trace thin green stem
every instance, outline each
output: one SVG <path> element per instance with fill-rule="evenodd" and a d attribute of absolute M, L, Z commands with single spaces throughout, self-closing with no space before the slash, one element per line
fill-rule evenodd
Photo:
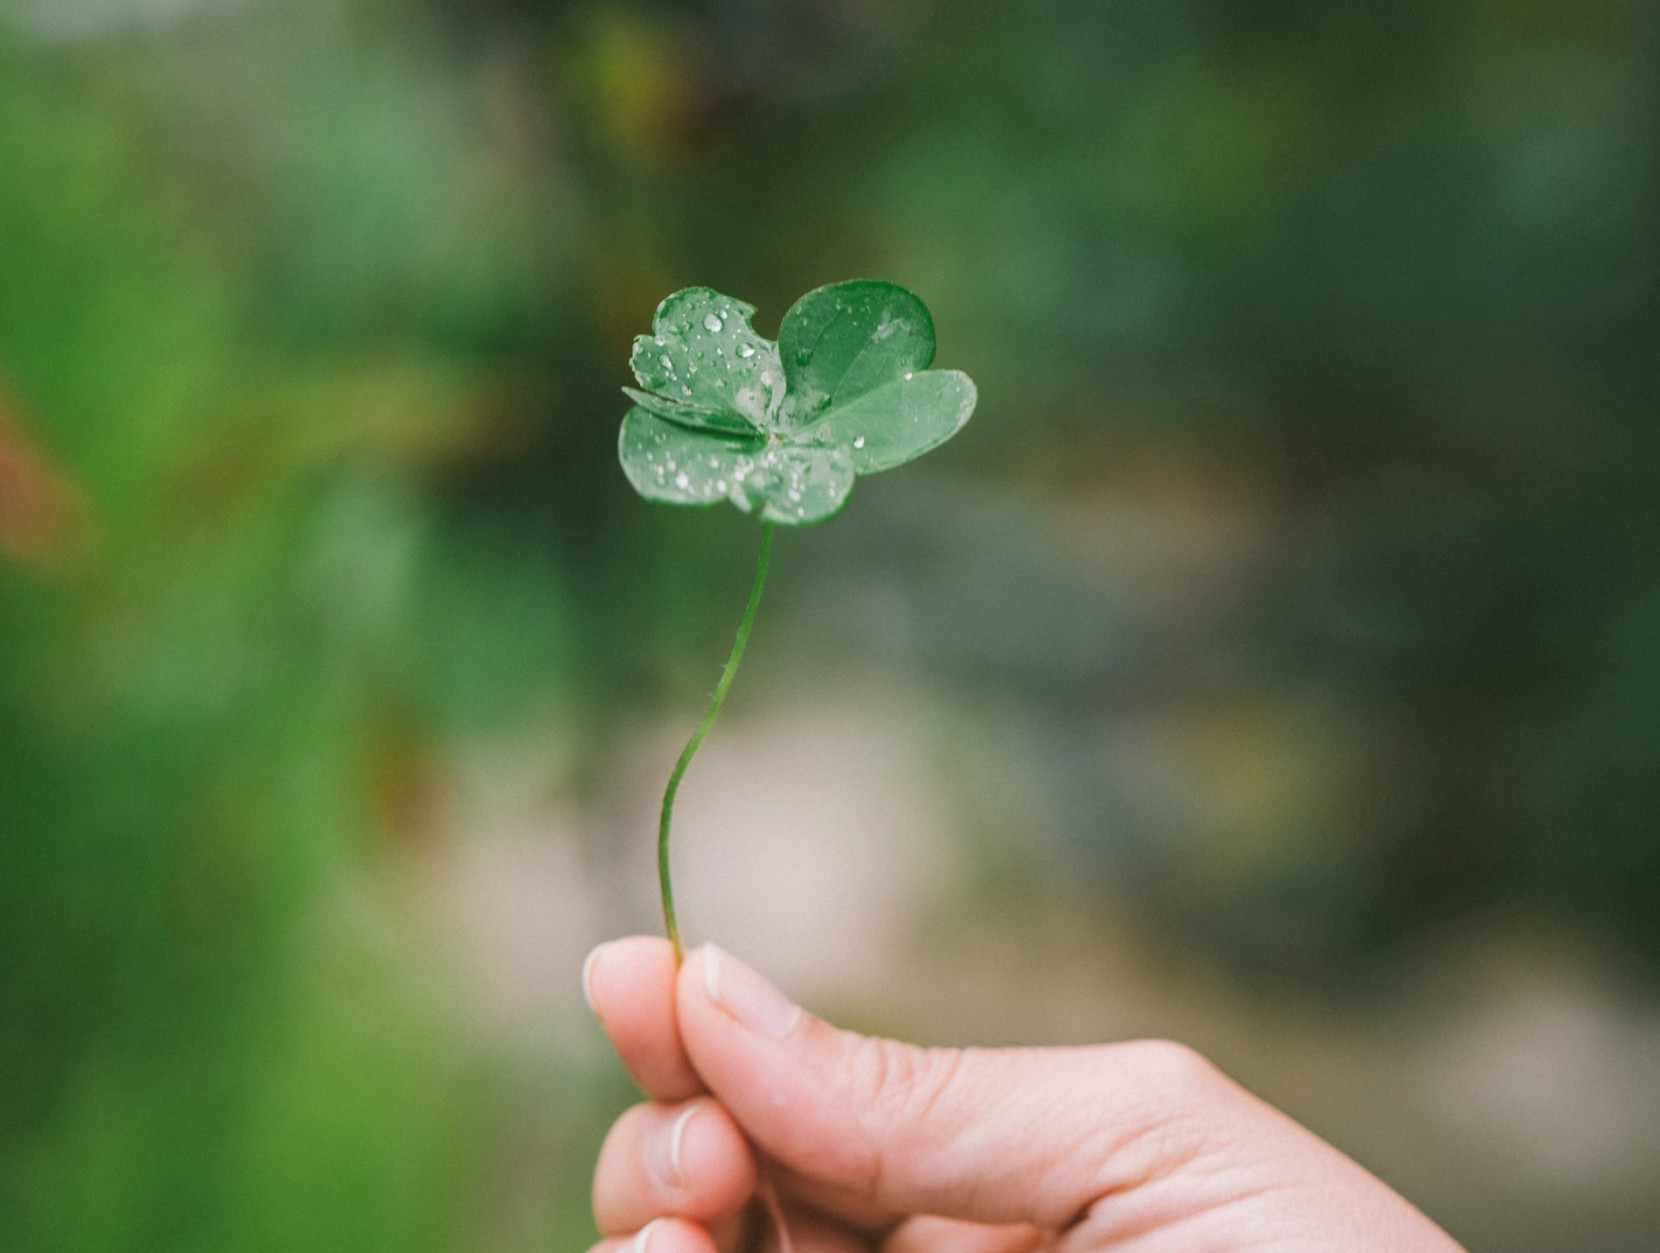
<path fill-rule="evenodd" d="M 658 843 L 658 864 L 665 928 L 672 945 L 677 967 L 682 960 L 683 952 L 676 915 L 670 870 L 669 847 L 673 805 L 682 778 L 693 756 L 715 722 L 740 664 L 762 595 L 768 567 L 774 524 L 767 521 L 763 526 L 761 548 L 755 576 L 747 607 L 730 654 L 704 717 L 679 757 L 665 789 L 661 813 Z"/>

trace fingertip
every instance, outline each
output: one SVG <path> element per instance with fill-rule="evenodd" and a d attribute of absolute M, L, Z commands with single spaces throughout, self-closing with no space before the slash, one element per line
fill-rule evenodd
<path fill-rule="evenodd" d="M 750 1031 L 775 1040 L 785 1040 L 801 1021 L 804 1011 L 753 969 L 711 944 L 704 947 L 702 954 L 703 991 L 711 1003 L 735 1022 Z"/>
<path fill-rule="evenodd" d="M 764 1057 L 774 1068 L 788 1056 L 803 1057 L 799 1049 L 835 1032 L 794 1003 L 754 969 L 710 943 L 689 953 L 679 972 L 676 988 L 676 1010 L 680 1037 L 692 1062 L 708 1087 L 719 1095 L 722 1089 L 702 1067 L 706 1063 L 716 1066 L 724 1075 L 752 1075 Z"/>
<path fill-rule="evenodd" d="M 582 975 L 583 994 L 636 1081 L 650 1097 L 667 1101 L 684 1100 L 704 1090 L 681 1044 L 675 1009 L 675 960 L 669 942 L 657 937 L 633 936 L 598 945 L 585 959 Z"/>
<path fill-rule="evenodd" d="M 682 997 L 692 996 L 701 998 L 707 995 L 704 991 L 707 979 L 704 970 L 709 951 L 715 946 L 706 943 L 698 946 L 686 953 L 677 973 L 677 994 Z"/>
<path fill-rule="evenodd" d="M 584 1000 L 590 1010 L 598 1018 L 600 1012 L 593 993 L 593 970 L 598 961 L 612 942 L 604 942 L 592 949 L 585 959 L 581 971 L 581 988 Z"/>
<path fill-rule="evenodd" d="M 654 1217 L 677 1216 L 714 1224 L 742 1210 L 756 1191 L 757 1168 L 748 1143 L 727 1112 L 713 1100 L 704 1096 L 678 1107 L 648 1102 L 625 1112 L 614 1124 L 601 1149 L 593 1180 L 594 1216 L 602 1231 L 616 1233 L 635 1229 Z"/>
<path fill-rule="evenodd" d="M 759 1173 L 750 1144 L 724 1107 L 708 1098 L 694 1102 L 675 1124 L 674 1158 L 685 1179 L 688 1191 L 700 1197 L 695 1216 L 714 1221 L 738 1211 L 756 1191 Z"/>
<path fill-rule="evenodd" d="M 594 947 L 584 960 L 581 977 L 583 995 L 593 1012 L 603 1020 L 607 1017 L 607 1010 L 616 1008 L 616 998 L 620 990 L 642 983 L 659 983 L 666 972 L 672 985 L 674 966 L 672 949 L 667 940 L 651 936 L 629 936 L 602 942 Z"/>
<path fill-rule="evenodd" d="M 710 994 L 710 988 L 718 977 L 719 954 L 713 945 L 705 944 L 687 953 L 677 973 L 675 1002 L 678 1033 L 689 1054 L 720 1058 L 736 1043 L 741 1043 L 736 1033 L 729 1031 L 732 1024 L 728 1016 L 721 1013 Z"/>
<path fill-rule="evenodd" d="M 718 1253 L 715 1242 L 709 1231 L 699 1224 L 681 1218 L 664 1217 L 653 1220 L 631 1235 L 605 1239 L 592 1246 L 588 1253 Z"/>

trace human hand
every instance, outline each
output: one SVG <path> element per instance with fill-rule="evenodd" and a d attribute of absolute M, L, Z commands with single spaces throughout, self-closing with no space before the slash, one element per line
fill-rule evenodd
<path fill-rule="evenodd" d="M 1460 1246 L 1380 1180 L 1178 1044 L 1144 1041 L 1080 1048 L 969 1050 L 926 1049 L 838 1030 L 797 1008 L 746 966 L 709 945 L 690 954 L 677 974 L 667 941 L 636 936 L 598 947 L 584 969 L 584 991 L 625 1063 L 651 1100 L 622 1114 L 604 1143 L 594 1179 L 594 1209 L 604 1239 L 593 1253 L 737 1253 L 767 1234 L 757 1200 L 763 1179 L 775 1185 L 797 1253 L 1012 1253 L 1132 1250 L 1136 1253 L 1313 1253 L 1456 1253 Z"/>

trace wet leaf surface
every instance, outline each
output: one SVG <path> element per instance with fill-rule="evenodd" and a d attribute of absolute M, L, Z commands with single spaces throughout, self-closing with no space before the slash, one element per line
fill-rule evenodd
<path fill-rule="evenodd" d="M 726 500 L 769 521 L 804 526 L 831 516 L 844 504 L 857 474 L 891 469 L 933 449 L 960 429 L 972 413 L 977 396 L 972 380 L 958 371 L 928 371 L 935 347 L 932 318 L 918 297 L 892 283 L 860 280 L 818 288 L 797 301 L 782 321 L 780 348 L 752 329 L 753 306 L 701 287 L 671 294 L 657 309 L 651 335 L 636 338 L 631 365 L 643 390 L 623 389 L 636 404 L 625 417 L 619 439 L 619 457 L 628 480 L 643 497 L 662 503 L 705 506 Z"/>

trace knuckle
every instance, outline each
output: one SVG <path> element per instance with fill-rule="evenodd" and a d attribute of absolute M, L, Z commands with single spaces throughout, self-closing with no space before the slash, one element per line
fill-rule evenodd
<path fill-rule="evenodd" d="M 1121 1045 L 1126 1075 L 1142 1097 L 1121 1126 L 1111 1156 L 1118 1186 L 1143 1183 L 1190 1164 L 1216 1148 L 1218 1115 L 1232 1084 L 1207 1058 L 1189 1046 L 1169 1040 L 1143 1040 Z"/>
<path fill-rule="evenodd" d="M 862 1124 L 887 1128 L 911 1126 L 930 1117 L 952 1084 L 960 1064 L 960 1055 L 954 1050 L 920 1048 L 881 1038 L 862 1038 L 849 1056 L 849 1093 Z"/>
<path fill-rule="evenodd" d="M 847 1091 L 852 1110 L 859 1122 L 866 1125 L 880 1112 L 890 1109 L 907 1084 L 909 1067 L 902 1050 L 895 1042 L 875 1037 L 860 1037 L 847 1054 Z"/>
<path fill-rule="evenodd" d="M 931 1125 L 941 1117 L 945 1099 L 955 1086 L 963 1056 L 958 1050 L 921 1048 L 882 1038 L 861 1036 L 846 1054 L 846 1092 L 853 1121 L 866 1133 L 868 1149 L 866 1176 L 870 1193 L 879 1195 L 886 1172 L 884 1162 L 895 1146 L 936 1133 Z"/>
<path fill-rule="evenodd" d="M 1210 1061 L 1190 1046 L 1172 1040 L 1151 1039 L 1134 1042 L 1123 1047 L 1133 1051 L 1131 1061 L 1139 1077 L 1149 1090 L 1163 1096 L 1177 1108 L 1183 1109 L 1212 1099 L 1227 1081 Z"/>

